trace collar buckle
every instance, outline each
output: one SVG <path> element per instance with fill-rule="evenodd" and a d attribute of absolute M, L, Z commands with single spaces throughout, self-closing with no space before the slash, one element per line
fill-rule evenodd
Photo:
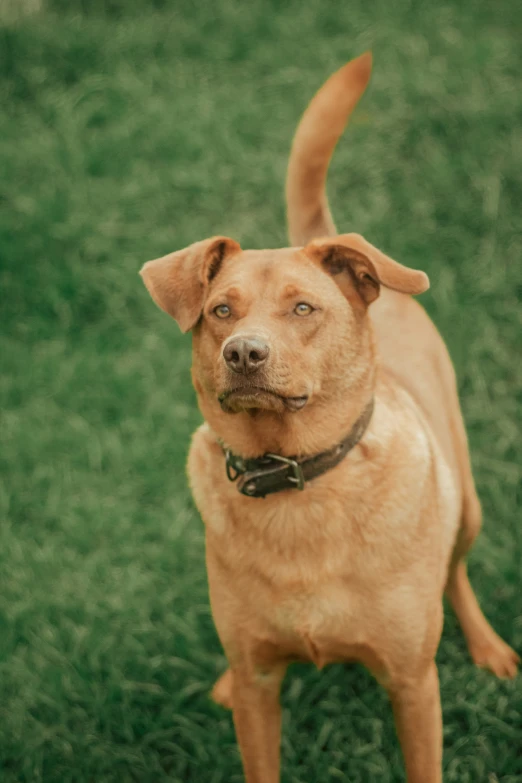
<path fill-rule="evenodd" d="M 228 479 L 232 482 L 236 481 L 238 477 L 246 472 L 246 466 L 243 459 L 234 455 L 230 449 L 226 447 L 225 451 L 226 471 Z"/>
<path fill-rule="evenodd" d="M 297 460 L 289 458 L 277 454 L 267 453 L 263 456 L 285 464 L 292 468 L 293 475 L 287 475 L 287 480 L 293 483 L 298 490 L 304 490 L 305 486 L 305 480 L 301 466 Z"/>

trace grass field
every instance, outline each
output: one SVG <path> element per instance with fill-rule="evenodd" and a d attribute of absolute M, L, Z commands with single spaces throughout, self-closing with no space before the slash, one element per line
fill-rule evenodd
<path fill-rule="evenodd" d="M 428 271 L 433 288 L 421 299 L 445 336 L 456 365 L 485 519 L 484 531 L 469 560 L 472 580 L 493 626 L 514 646 L 522 649 L 522 531 L 521 362 L 522 16 L 519 0 L 354 1 L 342 4 L 326 0 L 177 2 L 136 0 L 43 0 L 39 2 L 0 5 L 0 194 L 2 470 L 0 541 L 0 780 L 6 783 L 238 782 L 243 779 L 230 715 L 210 702 L 207 693 L 225 664 L 209 613 L 201 525 L 186 486 L 184 465 L 190 434 L 200 420 L 189 379 L 190 339 L 153 305 L 136 272 L 144 261 L 218 232 L 235 237 L 246 247 L 280 246 L 286 243 L 283 192 L 286 159 L 295 123 L 312 93 L 342 62 L 371 47 L 376 58 L 373 81 L 335 158 L 329 191 L 340 228 L 360 231 L 395 258 Z M 405 779 L 387 698 L 362 668 L 334 666 L 321 673 L 296 665 L 289 674 L 284 689 L 283 783 L 389 783 Z M 520 783 L 522 779 L 522 680 L 504 683 L 473 667 L 453 616 L 448 614 L 438 657 L 444 714 L 445 780 L 457 783 Z"/>

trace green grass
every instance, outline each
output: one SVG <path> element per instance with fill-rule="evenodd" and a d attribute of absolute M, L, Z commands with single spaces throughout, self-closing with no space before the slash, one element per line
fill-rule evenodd
<path fill-rule="evenodd" d="M 208 691 L 225 664 L 209 613 L 201 525 L 185 484 L 184 465 L 190 434 L 200 420 L 190 382 L 190 339 L 153 305 L 137 274 L 141 262 L 216 233 L 229 234 L 247 247 L 281 246 L 286 243 L 283 195 L 285 166 L 293 129 L 308 99 L 333 69 L 371 46 L 376 66 L 371 86 L 335 158 L 329 190 L 340 228 L 359 231 L 396 258 L 429 272 L 433 288 L 422 300 L 446 338 L 456 364 L 485 519 L 484 531 L 470 559 L 470 572 L 484 608 L 501 635 L 522 650 L 521 417 L 522 392 L 521 331 L 522 94 L 520 90 L 522 14 L 518 0 L 443 0 L 439 2 L 273 2 L 226 0 L 199 3 L 137 0 L 43 0 L 41 11 L 26 15 L 0 12 L 0 171 L 2 468 L 0 550 L 0 780 L 9 782 L 84 783 L 186 781 L 232 783 L 243 780 L 230 715 L 208 701 Z M 320 674 L 307 667 L 293 667 L 284 689 L 283 783 L 397 781 L 405 779 L 386 696 L 362 668 L 335 666 Z M 445 780 L 460 783 L 522 782 L 522 681 L 500 682 L 473 667 L 454 619 L 449 613 L 438 656 L 444 714 Z"/>

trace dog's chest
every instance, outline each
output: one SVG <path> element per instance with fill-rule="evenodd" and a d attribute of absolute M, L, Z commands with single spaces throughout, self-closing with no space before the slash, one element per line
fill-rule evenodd
<path fill-rule="evenodd" d="M 361 610 L 365 603 L 359 592 L 354 589 L 349 579 L 340 578 L 318 579 L 300 587 L 289 587 L 280 591 L 272 611 L 268 602 L 264 621 L 265 629 L 279 644 L 287 647 L 290 656 L 295 655 L 314 662 L 319 668 L 330 662 L 356 657 L 351 651 L 356 646 L 367 645 L 368 629 Z"/>
<path fill-rule="evenodd" d="M 426 596 L 442 593 L 444 560 L 450 551 L 453 532 L 438 520 L 447 520 L 452 500 L 432 500 L 436 481 L 425 439 L 420 437 L 413 469 L 394 455 L 394 460 L 365 460 L 354 452 L 339 466 L 305 488 L 305 492 L 287 492 L 261 499 L 244 498 L 232 484 L 223 482 L 221 454 L 213 458 L 208 448 L 193 449 L 189 463 L 193 494 L 207 529 L 207 566 L 214 619 L 222 640 L 247 635 L 279 648 L 285 655 L 312 660 L 319 666 L 333 660 L 360 659 L 375 670 L 371 660 L 385 627 L 405 639 L 411 634 L 409 617 L 427 617 Z"/>
<path fill-rule="evenodd" d="M 390 589 L 382 584 L 397 584 L 396 574 L 403 566 L 404 555 L 397 541 L 399 521 L 389 509 L 387 513 L 389 536 L 383 535 L 379 520 L 366 520 L 367 510 L 359 502 L 352 511 L 346 505 L 344 495 L 329 493 L 328 516 L 326 520 L 323 496 L 309 491 L 308 496 L 297 496 L 266 506 L 264 512 L 257 507 L 253 518 L 244 510 L 240 516 L 228 510 L 226 532 L 216 535 L 209 529 L 207 538 L 209 550 L 209 575 L 211 594 L 225 584 L 233 586 L 227 601 L 227 616 L 239 618 L 238 623 L 254 637 L 271 643 L 289 657 L 311 660 L 319 667 L 336 660 L 358 659 L 375 669 L 372 640 L 378 637 L 389 610 Z M 361 537 L 361 525 L 366 531 Z"/>

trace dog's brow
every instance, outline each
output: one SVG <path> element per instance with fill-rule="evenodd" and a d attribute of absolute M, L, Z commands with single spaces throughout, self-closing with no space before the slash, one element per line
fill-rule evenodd
<path fill-rule="evenodd" d="M 234 286 L 232 286 L 224 291 L 223 293 L 227 298 L 233 302 L 238 302 L 242 297 L 240 289 Z"/>
<path fill-rule="evenodd" d="M 288 284 L 283 288 L 282 296 L 289 299 L 295 297 L 301 293 L 301 289 L 297 285 L 293 284 Z"/>

